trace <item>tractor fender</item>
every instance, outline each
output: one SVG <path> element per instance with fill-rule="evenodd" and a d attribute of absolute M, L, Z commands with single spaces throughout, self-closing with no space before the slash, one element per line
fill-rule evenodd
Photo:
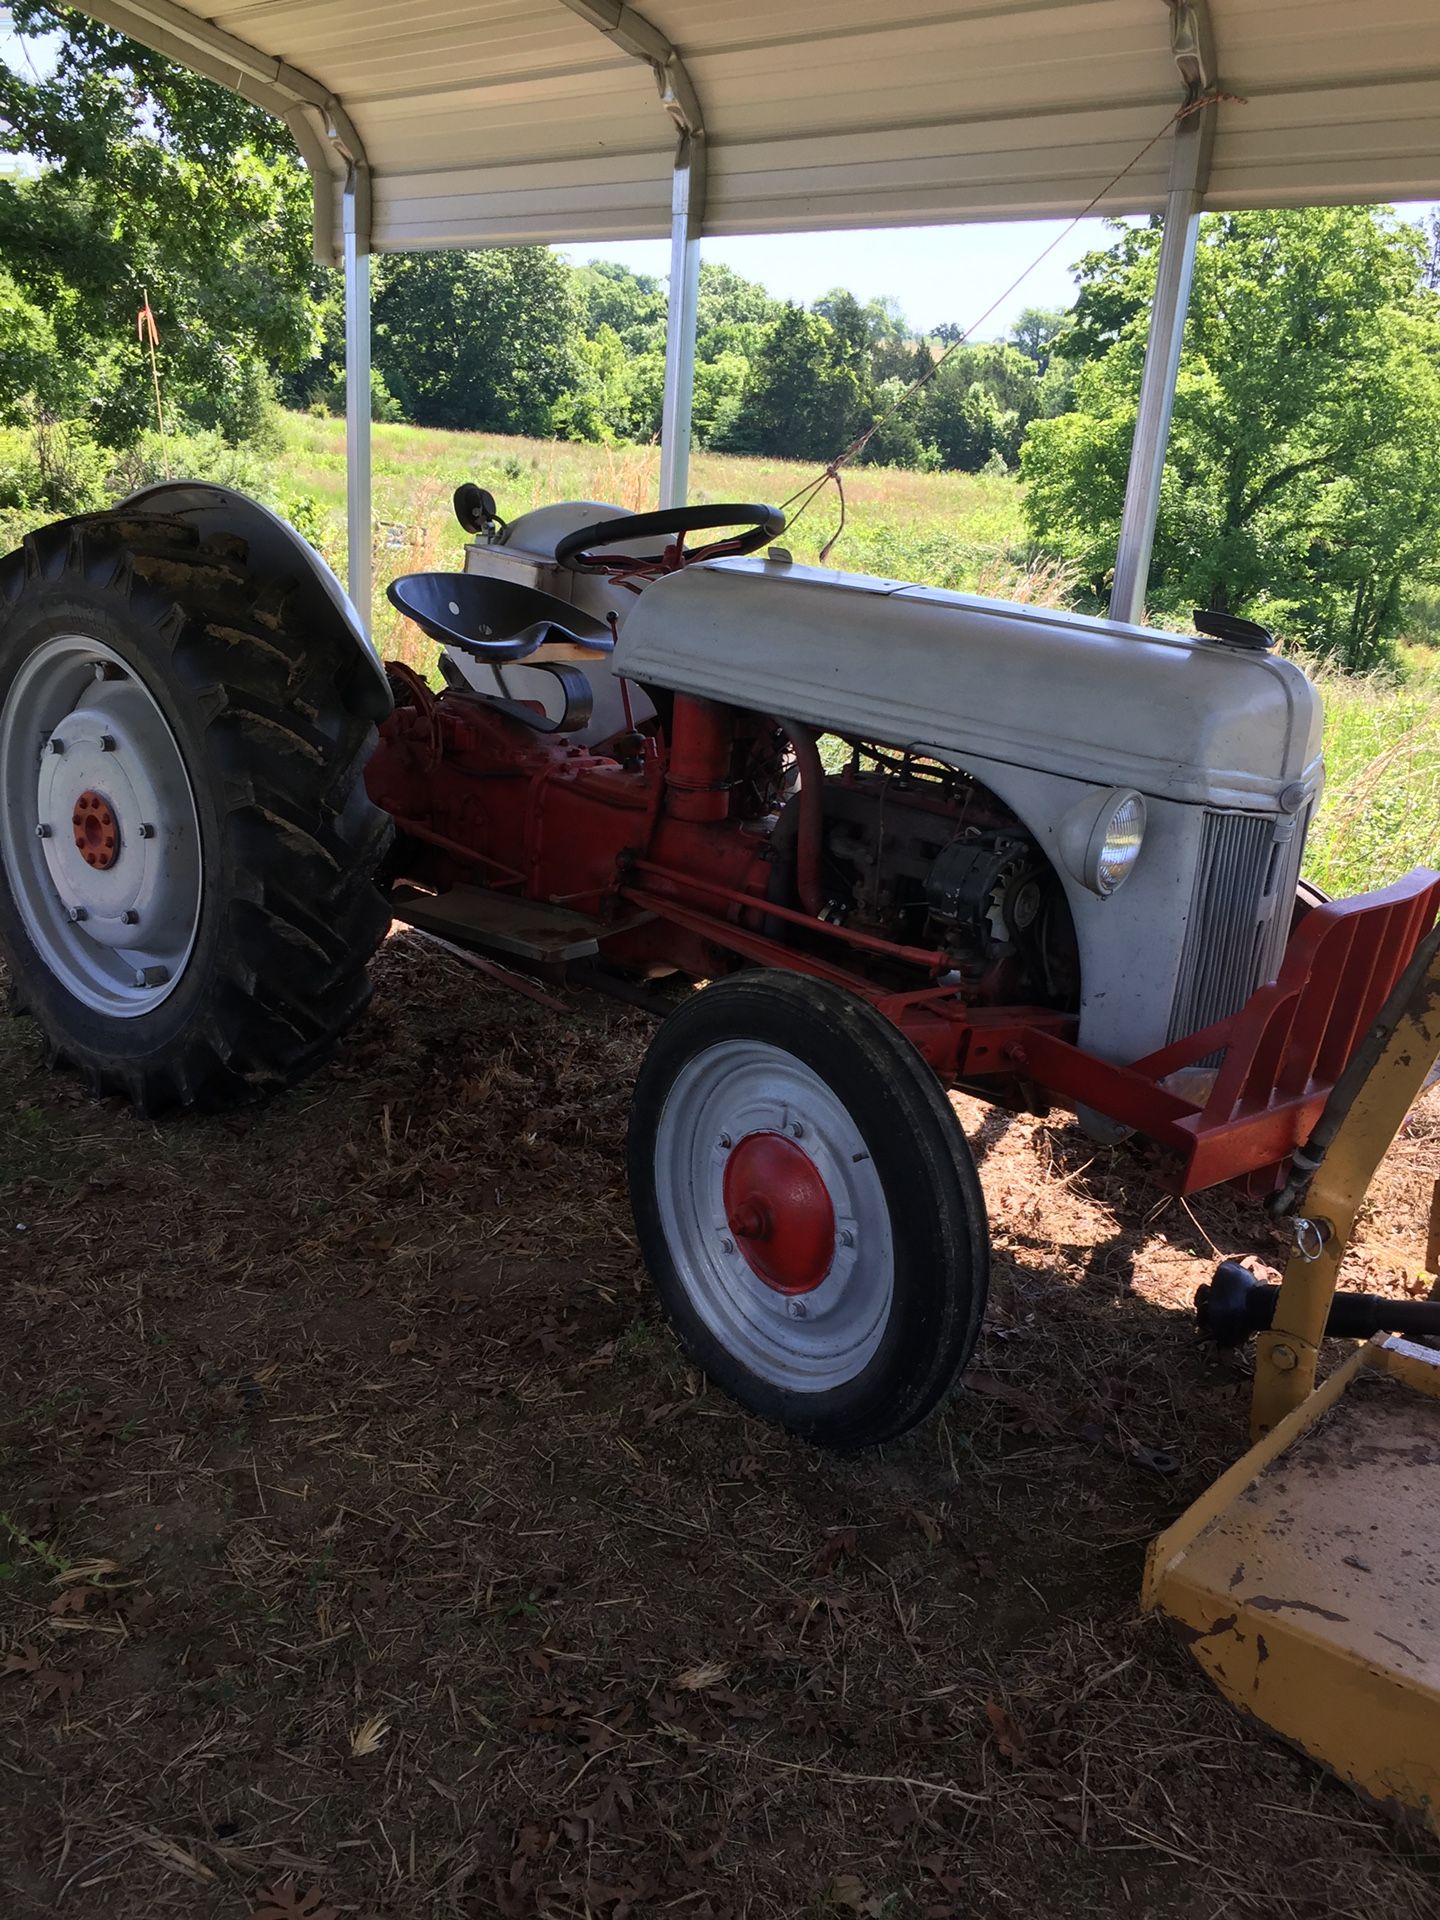
<path fill-rule="evenodd" d="M 242 492 L 206 482 L 183 480 L 154 483 L 131 494 L 119 503 L 120 509 L 183 519 L 196 526 L 202 537 L 222 532 L 245 540 L 257 574 L 271 578 L 298 575 L 302 599 L 297 629 L 302 632 L 318 626 L 343 633 L 366 665 L 371 694 L 370 713 L 377 722 L 391 712 L 392 700 L 381 657 L 338 578 L 318 551 L 278 514 Z"/>

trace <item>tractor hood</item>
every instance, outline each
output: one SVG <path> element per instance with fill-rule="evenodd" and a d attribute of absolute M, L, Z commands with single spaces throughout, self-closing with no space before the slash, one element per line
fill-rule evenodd
<path fill-rule="evenodd" d="M 1319 784 L 1321 705 L 1304 672 L 1287 660 L 1199 638 L 925 587 L 758 559 L 715 562 L 686 569 L 648 585 L 623 626 L 612 666 L 628 678 L 902 748 L 926 748 L 960 765 L 979 758 L 1212 807 L 1274 810 L 1284 789 Z"/>

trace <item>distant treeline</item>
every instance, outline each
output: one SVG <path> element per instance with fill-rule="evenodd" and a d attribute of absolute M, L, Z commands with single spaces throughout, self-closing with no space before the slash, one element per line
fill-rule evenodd
<path fill-rule="evenodd" d="M 864 452 L 871 462 L 928 469 L 1013 469 L 1029 422 L 1063 412 L 1070 403 L 1073 376 L 1053 347 L 1066 316 L 1039 310 L 1026 311 L 1006 342 L 960 347 L 933 373 L 953 328 L 922 336 L 908 325 L 893 299 L 861 300 L 837 287 L 807 308 L 785 303 L 724 265 L 706 262 L 701 271 L 694 395 L 694 444 L 717 450 L 815 459 L 832 457 L 875 421 L 921 374 L 935 373 L 922 392 L 880 426 Z M 590 441 L 647 442 L 660 432 L 667 300 L 662 282 L 609 261 L 573 267 L 543 247 L 378 258 L 372 299 L 376 416 L 444 428 L 479 429 Z M 284 396 L 291 405 L 342 405 L 342 316 L 337 293 L 326 308 L 320 357 L 284 379 Z"/>

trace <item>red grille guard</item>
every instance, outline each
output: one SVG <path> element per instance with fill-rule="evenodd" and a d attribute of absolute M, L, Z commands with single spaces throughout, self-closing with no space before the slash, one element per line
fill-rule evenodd
<path fill-rule="evenodd" d="M 1074 1032 L 1074 1018 L 1035 1007 L 969 1007 L 952 987 L 933 984 L 899 993 L 876 986 L 841 953 L 834 959 L 788 947 L 753 923 L 761 915 L 799 925 L 843 948 L 925 965 L 933 974 L 947 963 L 943 954 L 912 950 L 664 866 L 640 860 L 633 867 L 666 889 L 628 885 L 626 900 L 751 961 L 827 979 L 867 998 L 903 1030 L 946 1083 L 983 1088 L 987 1081 L 1020 1082 L 1138 1130 L 1177 1158 L 1169 1182 L 1182 1194 L 1238 1178 L 1262 1196 L 1281 1183 L 1289 1156 L 1308 1139 L 1333 1086 L 1440 910 L 1440 874 L 1419 868 L 1388 889 L 1312 908 L 1292 935 L 1276 982 L 1258 989 L 1237 1013 L 1128 1065 L 1115 1065 L 1082 1051 L 1064 1036 Z M 1189 1068 L 1192 1099 L 1171 1078 Z M 1219 1069 L 1198 1069 L 1220 1054 Z"/>
<path fill-rule="evenodd" d="M 1440 910 L 1440 874 L 1419 868 L 1387 889 L 1312 908 L 1292 935 L 1276 982 L 1258 989 L 1237 1013 L 1124 1067 L 1099 1061 L 1042 1027 L 1028 1027 L 1008 1056 L 1027 1076 L 1055 1093 L 1137 1129 L 1181 1158 L 1175 1188 L 1183 1194 L 1244 1176 L 1251 1191 L 1264 1194 L 1279 1184 L 1288 1157 L 1308 1138 L 1336 1081 Z M 1200 1104 L 1165 1084 L 1169 1077 L 1223 1052 L 1212 1086 L 1196 1089 Z"/>

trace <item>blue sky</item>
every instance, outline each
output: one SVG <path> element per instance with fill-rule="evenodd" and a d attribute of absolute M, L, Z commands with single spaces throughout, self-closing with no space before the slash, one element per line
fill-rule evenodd
<path fill-rule="evenodd" d="M 927 331 L 948 320 L 968 328 L 1070 223 L 1063 221 L 1029 221 L 815 234 L 768 235 L 705 241 L 701 257 L 724 262 L 780 297 L 807 304 L 837 286 L 847 287 L 864 301 L 879 295 L 892 295 L 913 325 Z M 1070 269 L 1087 251 L 1110 244 L 1114 233 L 1103 220 L 1081 221 L 977 330 L 978 339 L 1002 336 L 1025 307 L 1069 307 L 1076 291 Z M 638 241 L 559 248 L 569 260 L 613 259 L 664 281 L 668 274 L 669 249 L 667 241 Z M 1417 221 L 1428 215 L 1428 205 L 1398 206 L 1401 216 Z"/>
<path fill-rule="evenodd" d="M 1064 234 L 1069 222 L 1052 220 L 855 231 L 844 233 L 770 235 L 706 240 L 701 254 L 765 285 L 775 296 L 807 304 L 837 286 L 847 287 L 863 300 L 893 295 L 911 324 L 927 331 L 946 321 L 968 328 L 1051 241 Z M 1108 244 L 1114 235 L 1101 219 L 1081 221 L 978 332 L 981 338 L 1003 334 L 1024 307 L 1068 307 L 1075 293 L 1070 269 L 1086 251 Z M 559 248 L 571 260 L 611 259 L 663 280 L 668 276 L 669 246 L 663 241 L 635 241 Z"/>

